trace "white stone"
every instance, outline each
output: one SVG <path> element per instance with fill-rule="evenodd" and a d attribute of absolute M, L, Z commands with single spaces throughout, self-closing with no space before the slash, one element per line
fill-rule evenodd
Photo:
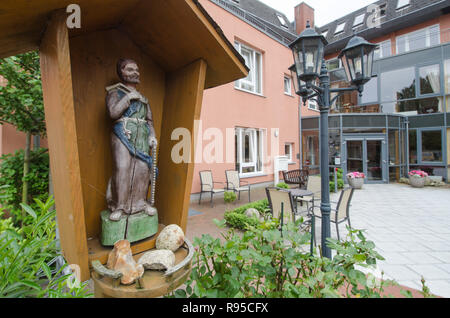
<path fill-rule="evenodd" d="M 254 217 L 259 219 L 260 218 L 260 214 L 258 210 L 254 208 L 250 208 L 245 211 L 245 215 L 250 218 Z"/>
<path fill-rule="evenodd" d="M 172 224 L 165 227 L 161 232 L 158 237 L 156 241 L 156 248 L 159 250 L 170 250 L 174 252 L 183 245 L 184 241 L 184 233 L 182 229 L 176 224 Z"/>
<path fill-rule="evenodd" d="M 175 264 L 175 254 L 170 250 L 154 250 L 146 253 L 138 259 L 138 264 L 142 265 L 145 269 L 152 270 L 159 270 L 164 271 L 174 266 Z"/>

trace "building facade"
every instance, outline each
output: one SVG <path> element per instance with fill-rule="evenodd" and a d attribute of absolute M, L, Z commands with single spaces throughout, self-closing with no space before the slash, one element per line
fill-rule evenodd
<path fill-rule="evenodd" d="M 300 164 L 299 128 L 300 108 L 303 116 L 318 114 L 316 105 L 299 108 L 299 97 L 295 93 L 289 68 L 293 63 L 293 55 L 288 46 L 297 36 L 295 25 L 288 20 L 285 15 L 256 0 L 200 0 L 200 2 L 221 28 L 226 36 L 234 45 L 244 58 L 250 70 L 249 76 L 236 82 L 206 91 L 204 95 L 203 107 L 197 135 L 196 160 L 192 193 L 198 193 L 201 189 L 199 171 L 211 170 L 215 182 L 226 182 L 225 170 L 238 170 L 241 178 L 251 184 L 274 181 L 274 158 L 279 155 L 289 157 L 289 170 L 298 169 Z"/>
<path fill-rule="evenodd" d="M 330 127 L 329 158 L 330 168 L 338 167 L 343 168 L 345 173 L 354 171 L 365 172 L 367 183 L 385 183 L 397 181 L 411 170 L 420 169 L 433 176 L 441 177 L 448 183 L 450 172 L 450 1 L 432 0 L 382 0 L 317 29 L 327 38 L 329 44 L 326 49 L 326 56 L 332 87 L 345 87 L 349 85 L 343 68 L 336 57 L 354 34 L 361 36 L 373 43 L 379 44 L 374 57 L 374 78 L 367 84 L 361 97 L 358 93 L 344 93 L 331 107 L 329 123 Z M 302 166 L 317 172 L 319 167 L 319 120 L 317 116 L 305 116 L 302 120 Z"/>

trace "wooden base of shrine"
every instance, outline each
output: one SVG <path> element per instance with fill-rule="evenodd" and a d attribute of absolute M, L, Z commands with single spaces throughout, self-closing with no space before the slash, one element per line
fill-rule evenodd
<path fill-rule="evenodd" d="M 101 244 L 100 237 L 93 238 L 88 238 L 88 250 L 89 266 L 93 260 L 99 260 L 102 264 L 106 264 L 108 257 L 109 253 L 112 251 L 112 247 L 106 247 Z M 158 226 L 158 232 L 153 236 L 138 242 L 132 243 L 131 248 L 133 255 L 135 255 L 155 248 L 156 243 L 156 239 L 161 231 L 166 225 L 160 224 Z"/>
<path fill-rule="evenodd" d="M 187 280 L 191 272 L 191 261 L 188 264 L 171 275 L 165 276 L 163 272 L 146 270 L 141 280 L 142 288 L 138 290 L 136 283 L 128 286 L 122 285 L 118 287 L 113 287 L 113 281 L 111 278 L 101 277 L 93 271 L 92 274 L 92 279 L 94 283 L 94 294 L 96 298 L 154 298 L 166 295 L 180 286 Z M 189 252 L 187 249 L 181 248 L 175 252 L 176 259 L 175 264 L 178 264 L 186 258 Z M 133 255 L 136 262 L 143 253 Z"/>

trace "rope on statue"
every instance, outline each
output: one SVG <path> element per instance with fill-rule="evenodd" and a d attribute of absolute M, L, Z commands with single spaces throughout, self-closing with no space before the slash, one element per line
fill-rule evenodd
<path fill-rule="evenodd" d="M 157 160 L 157 147 L 155 143 L 153 141 L 152 153 L 153 157 L 153 161 L 152 170 L 153 168 L 152 178 L 151 201 L 151 206 L 156 209 L 154 205 L 155 205 L 155 194 L 156 186 Z"/>

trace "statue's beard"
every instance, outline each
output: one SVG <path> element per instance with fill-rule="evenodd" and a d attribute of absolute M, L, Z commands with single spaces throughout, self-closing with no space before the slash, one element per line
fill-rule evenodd
<path fill-rule="evenodd" d="M 132 84 L 139 84 L 140 82 L 139 76 L 123 76 L 123 78 L 124 82 Z"/>

